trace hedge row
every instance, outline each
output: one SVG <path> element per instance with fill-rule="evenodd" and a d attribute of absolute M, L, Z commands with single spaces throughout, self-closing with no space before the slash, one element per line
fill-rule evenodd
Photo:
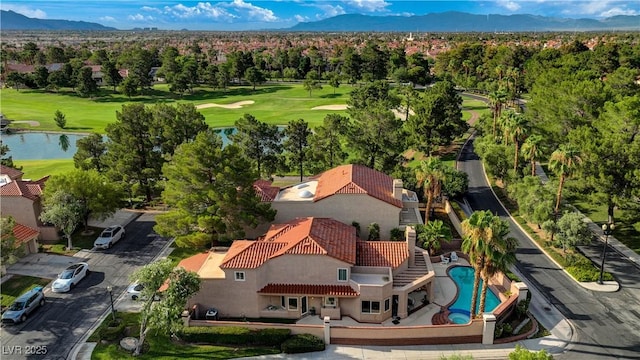
<path fill-rule="evenodd" d="M 284 342 L 281 346 L 281 350 L 285 353 L 289 354 L 296 353 L 301 353 L 319 351 L 323 351 L 325 348 L 325 344 L 323 340 L 313 335 L 309 334 L 300 334 L 293 336 Z"/>
<path fill-rule="evenodd" d="M 279 346 L 290 337 L 291 333 L 290 329 L 250 329 L 242 327 L 185 327 L 176 334 L 183 340 L 187 342 L 220 345 L 245 345 L 268 346 Z"/>

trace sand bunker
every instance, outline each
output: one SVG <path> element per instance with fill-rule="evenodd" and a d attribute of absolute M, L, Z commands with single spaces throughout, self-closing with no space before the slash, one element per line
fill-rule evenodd
<path fill-rule="evenodd" d="M 201 109 L 214 107 L 218 107 L 228 109 L 239 109 L 246 105 L 250 105 L 255 103 L 255 101 L 251 100 L 247 100 L 229 104 L 217 104 L 213 103 L 201 104 L 196 106 L 196 109 Z"/>
<path fill-rule="evenodd" d="M 348 106 L 349 105 L 343 104 L 337 104 L 335 105 L 330 105 L 318 106 L 311 109 L 312 110 L 346 110 Z"/>
<path fill-rule="evenodd" d="M 13 124 L 18 124 L 22 123 L 27 124 L 31 126 L 40 126 L 40 123 L 37 121 L 12 121 Z"/>

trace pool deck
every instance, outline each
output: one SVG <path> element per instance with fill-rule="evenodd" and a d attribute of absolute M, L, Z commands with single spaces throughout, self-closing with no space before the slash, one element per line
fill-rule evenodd
<path fill-rule="evenodd" d="M 413 313 L 406 318 L 400 320 L 400 324 L 405 326 L 418 325 L 432 325 L 432 321 L 433 316 L 440 311 L 442 306 L 446 306 L 455 299 L 457 292 L 457 287 L 454 282 L 447 274 L 447 269 L 451 266 L 469 266 L 469 262 L 461 258 L 457 262 L 453 262 L 446 265 L 439 263 L 432 264 L 436 274 L 436 277 L 433 287 L 434 291 L 434 301 L 430 304 Z M 347 316 L 343 316 L 341 320 L 331 320 L 331 325 L 352 326 L 393 327 L 399 325 L 392 323 L 393 319 L 389 319 L 384 322 L 379 324 L 373 323 L 361 323 Z M 318 316 L 306 316 L 298 321 L 297 324 L 319 325 L 323 325 L 323 320 Z"/>

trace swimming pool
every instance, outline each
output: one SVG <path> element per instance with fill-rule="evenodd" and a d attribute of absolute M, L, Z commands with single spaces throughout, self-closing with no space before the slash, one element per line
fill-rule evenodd
<path fill-rule="evenodd" d="M 455 324 L 463 324 L 469 322 L 471 299 L 473 290 L 474 270 L 472 267 L 460 266 L 456 266 L 449 269 L 448 274 L 454 281 L 458 288 L 458 296 L 456 300 L 448 309 L 451 313 L 448 318 Z M 492 312 L 500 303 L 498 297 L 488 288 L 485 303 L 485 312 Z M 476 311 L 478 310 L 481 294 L 480 290 L 482 286 L 482 280 L 480 280 L 480 287 L 478 293 L 476 307 Z"/>

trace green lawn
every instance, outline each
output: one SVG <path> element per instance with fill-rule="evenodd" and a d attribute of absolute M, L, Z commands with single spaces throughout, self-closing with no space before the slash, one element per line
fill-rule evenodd
<path fill-rule="evenodd" d="M 67 122 L 66 130 L 70 132 L 96 132 L 103 133 L 106 125 L 116 120 L 116 111 L 120 111 L 123 104 L 142 102 L 146 104 L 162 103 L 191 103 L 195 105 L 211 103 L 228 104 L 251 99 L 256 102 L 239 109 L 227 109 L 214 107 L 199 109 L 211 127 L 229 127 L 245 113 L 250 113 L 259 120 L 273 124 L 286 125 L 289 121 L 303 118 L 313 127 L 321 123 L 328 113 L 344 113 L 346 111 L 310 110 L 314 107 L 322 105 L 345 104 L 352 87 L 344 85 L 336 89 L 326 85 L 321 89 L 312 92 L 312 96 L 299 84 L 259 85 L 254 92 L 251 87 L 232 87 L 226 91 L 207 88 L 197 88 L 193 94 L 187 94 L 181 97 L 168 92 L 166 84 L 155 85 L 149 94 L 128 98 L 121 94 L 114 94 L 110 90 L 102 89 L 100 95 L 92 99 L 79 97 L 71 91 L 49 92 L 41 90 L 28 90 L 2 89 L 0 94 L 2 98 L 2 111 L 7 118 L 18 121 L 39 121 L 41 126 L 31 127 L 25 123 L 13 125 L 32 130 L 60 130 L 54 123 L 54 114 L 57 109 L 65 114 Z"/>
<path fill-rule="evenodd" d="M 52 280 L 48 279 L 27 276 L 13 275 L 10 279 L 1 284 L 1 301 L 0 301 L 2 308 L 11 305 L 16 298 L 28 290 L 38 285 L 43 286 L 47 285 Z"/>
<path fill-rule="evenodd" d="M 124 351 L 118 344 L 119 340 L 101 342 L 98 334 L 105 325 L 112 320 L 109 316 L 90 337 L 89 341 L 99 342 L 90 357 L 95 360 L 128 359 L 225 359 L 244 357 L 253 357 L 262 355 L 275 354 L 281 353 L 279 349 L 269 348 L 263 348 L 241 347 L 236 346 L 230 347 L 206 345 L 197 345 L 178 343 L 170 339 L 165 335 L 157 334 L 152 330 L 147 337 L 148 348 L 140 357 L 134 357 L 129 353 Z M 118 313 L 118 317 L 124 322 L 125 328 L 129 330 L 131 336 L 138 336 L 139 328 L 139 314 L 135 313 Z"/>
<path fill-rule="evenodd" d="M 14 164 L 17 166 L 22 166 L 23 178 L 28 179 L 36 180 L 48 175 L 52 175 L 70 172 L 74 167 L 73 159 L 47 159 L 45 160 L 14 160 Z"/>

